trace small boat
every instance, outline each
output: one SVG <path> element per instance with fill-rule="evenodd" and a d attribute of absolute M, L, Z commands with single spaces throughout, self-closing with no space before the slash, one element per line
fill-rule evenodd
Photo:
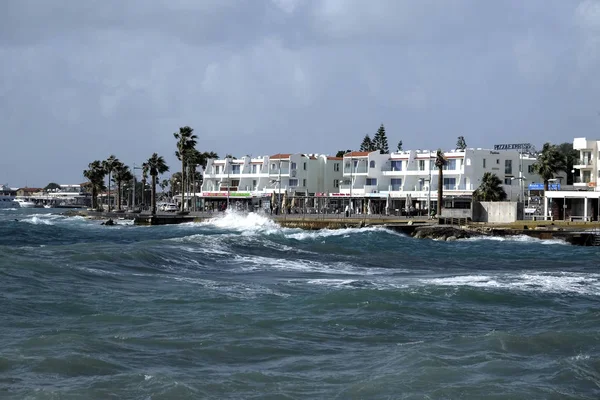
<path fill-rule="evenodd" d="M 50 204 L 45 204 L 44 207 L 45 208 L 47 209 L 52 208 L 52 205 Z"/>
<path fill-rule="evenodd" d="M 29 201 L 25 199 L 17 198 L 16 197 L 15 201 L 19 206 L 21 208 L 33 208 L 37 205 L 32 201 Z"/>

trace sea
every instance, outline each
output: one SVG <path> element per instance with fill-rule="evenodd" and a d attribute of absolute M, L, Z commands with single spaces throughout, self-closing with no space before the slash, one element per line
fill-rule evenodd
<path fill-rule="evenodd" d="M 572 246 L 558 240 L 540 240 L 524 237 L 467 239 L 449 242 L 413 238 L 382 228 L 307 231 L 283 228 L 260 214 L 222 213 L 208 222 L 166 226 L 134 226 L 131 221 L 118 220 L 116 226 L 104 226 L 97 220 L 64 216 L 59 209 L 0 209 L 0 399 L 509 399 L 600 399 L 600 248 Z"/>

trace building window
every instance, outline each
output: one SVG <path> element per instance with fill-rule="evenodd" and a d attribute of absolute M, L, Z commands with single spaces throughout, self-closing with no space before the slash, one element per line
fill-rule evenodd
<path fill-rule="evenodd" d="M 484 157 L 483 162 L 483 168 L 486 168 L 486 160 Z"/>
<path fill-rule="evenodd" d="M 402 162 L 401 160 L 399 161 L 391 161 L 391 170 L 394 171 L 402 171 Z"/>
<path fill-rule="evenodd" d="M 533 174 L 534 173 L 534 169 L 533 165 L 529 165 L 528 168 L 528 172 L 529 174 Z"/>
<path fill-rule="evenodd" d="M 258 181 L 254 180 L 252 182 L 252 189 L 253 191 L 256 190 L 257 182 Z"/>
<path fill-rule="evenodd" d="M 252 172 L 253 174 L 257 172 L 257 166 L 258 165 L 254 164 L 252 166 Z"/>
<path fill-rule="evenodd" d="M 307 164 L 305 161 L 303 164 L 303 169 L 306 170 L 307 170 Z"/>
<path fill-rule="evenodd" d="M 497 161 L 497 164 L 500 164 L 500 159 L 495 160 Z"/>
<path fill-rule="evenodd" d="M 370 168 L 375 168 L 375 161 L 373 160 L 371 160 L 369 166 L 370 164 Z"/>
<path fill-rule="evenodd" d="M 336 178 L 333 182 L 333 186 L 336 188 L 339 188 L 339 180 L 337 179 Z"/>
<path fill-rule="evenodd" d="M 391 181 L 391 190 L 394 191 L 400 191 L 401 189 L 402 183 L 402 179 L 400 178 L 392 178 Z"/>
<path fill-rule="evenodd" d="M 456 170 L 456 159 L 448 159 L 446 163 L 443 167 L 443 170 Z"/>
<path fill-rule="evenodd" d="M 445 190 L 454 190 L 456 185 L 456 178 L 444 178 L 443 181 L 443 185 Z"/>
<path fill-rule="evenodd" d="M 303 187 L 306 187 L 307 185 L 306 179 L 304 177 L 303 182 Z"/>
<path fill-rule="evenodd" d="M 240 174 L 240 166 L 239 164 L 236 164 L 232 165 L 232 174 Z"/>
<path fill-rule="evenodd" d="M 377 184 L 377 179 L 375 178 L 367 178 L 366 181 L 366 185 L 369 186 L 376 186 Z"/>
<path fill-rule="evenodd" d="M 289 179 L 289 186 L 292 187 L 297 187 L 298 185 L 298 179 Z"/>
<path fill-rule="evenodd" d="M 276 170 L 277 165 L 274 163 L 272 163 L 271 166 L 271 170 Z"/>
<path fill-rule="evenodd" d="M 419 171 L 424 171 L 425 169 L 425 160 L 419 160 L 418 167 Z"/>
<path fill-rule="evenodd" d="M 334 163 L 334 169 L 333 167 L 334 172 L 339 172 L 340 168 L 340 163 Z"/>
<path fill-rule="evenodd" d="M 512 160 L 505 160 L 505 174 L 513 175 L 512 174 Z"/>
<path fill-rule="evenodd" d="M 510 185 L 512 184 L 512 180 L 511 177 L 505 177 L 504 182 L 505 185 Z"/>
<path fill-rule="evenodd" d="M 296 168 L 296 163 L 294 162 L 292 162 L 290 168 L 290 169 L 295 170 Z"/>

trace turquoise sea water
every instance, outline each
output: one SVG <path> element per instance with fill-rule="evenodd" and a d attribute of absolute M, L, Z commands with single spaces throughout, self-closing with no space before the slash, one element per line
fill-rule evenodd
<path fill-rule="evenodd" d="M 524 237 L 443 242 L 414 239 L 378 228 L 312 232 L 281 228 L 261 216 L 227 215 L 207 223 L 139 228 L 127 223 L 110 228 L 78 217 L 63 217 L 58 210 L 0 210 L 0 399 L 538 399 L 600 399 L 600 254 L 598 248 L 569 246 L 558 241 L 541 241 Z"/>

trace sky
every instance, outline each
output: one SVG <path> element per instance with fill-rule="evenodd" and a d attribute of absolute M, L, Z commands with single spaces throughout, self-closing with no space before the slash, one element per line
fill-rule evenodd
<path fill-rule="evenodd" d="M 114 155 L 130 166 L 139 165 L 155 152 L 163 156 L 174 173 L 180 169 L 172 133 L 191 125 L 198 137 L 198 149 L 237 156 L 288 153 L 334 154 L 339 150 L 358 149 L 365 134 L 373 135 L 384 123 L 391 149 L 402 139 L 404 149 L 454 149 L 458 136 L 464 136 L 469 147 L 492 148 L 494 144 L 529 142 L 533 144 L 572 142 L 574 137 L 600 138 L 600 0 L 205 0 L 1 0 L 0 11 L 0 185 L 42 187 L 49 183 L 84 183 L 82 172 L 91 161 Z"/>

